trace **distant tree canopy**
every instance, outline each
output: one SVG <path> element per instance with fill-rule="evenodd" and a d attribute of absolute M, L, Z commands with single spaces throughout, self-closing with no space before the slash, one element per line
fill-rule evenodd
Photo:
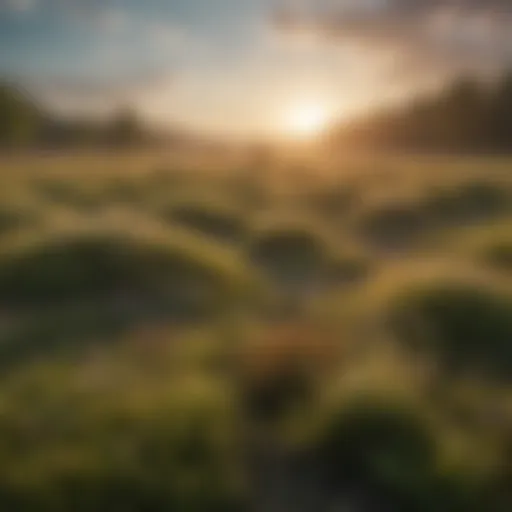
<path fill-rule="evenodd" d="M 507 153 L 512 152 L 512 72 L 504 75 L 493 84 L 486 86 L 475 79 L 465 77 L 460 78 L 438 93 L 416 98 L 404 106 L 375 113 L 367 117 L 336 128 L 329 135 L 329 142 L 336 146 L 347 147 L 372 147 L 382 149 L 469 152 L 494 152 Z"/>
<path fill-rule="evenodd" d="M 22 92 L 15 88 L 8 85 L 0 84 L 0 147 L 12 147 L 23 146 L 39 136 L 41 116 L 37 108 Z"/>
<path fill-rule="evenodd" d="M 129 107 L 123 107 L 116 112 L 115 112 L 112 119 L 108 124 L 107 129 L 111 142 L 115 145 L 122 146 L 132 144 L 144 138 L 144 134 L 142 124 L 135 110 Z"/>
<path fill-rule="evenodd" d="M 99 146 L 108 147 L 122 147 L 163 142 L 167 139 L 166 134 L 157 132 L 144 125 L 143 121 L 135 110 L 126 105 L 115 110 L 107 120 L 94 119 L 87 119 L 82 117 L 62 118 L 42 108 L 27 94 L 20 88 L 13 85 L 0 83 L 0 149 L 7 149 L 45 147 L 59 148 L 64 147 L 95 147 Z"/>

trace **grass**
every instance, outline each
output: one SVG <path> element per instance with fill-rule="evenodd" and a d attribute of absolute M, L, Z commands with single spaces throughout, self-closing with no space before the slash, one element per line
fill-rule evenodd
<path fill-rule="evenodd" d="M 510 341 L 512 337 L 512 294 L 502 292 L 491 285 L 443 280 L 424 283 L 412 283 L 397 292 L 397 296 L 390 304 L 390 314 L 392 318 L 393 328 L 400 338 L 407 343 L 424 342 L 432 347 L 443 361 L 450 369 L 464 367 L 477 371 L 482 370 L 494 375 L 511 376 L 511 368 L 508 363 L 511 355 Z"/>
<path fill-rule="evenodd" d="M 512 410 L 511 368 L 512 308 L 510 216 L 512 212 L 510 160 L 486 159 L 345 156 L 341 159 L 258 157 L 177 154 L 142 155 L 100 154 L 3 158 L 0 164 L 0 369 L 0 508 L 25 512 L 128 510 L 244 511 L 262 502 L 281 510 L 325 510 L 345 506 L 424 512 L 509 510 L 512 504 L 507 488 Z"/>

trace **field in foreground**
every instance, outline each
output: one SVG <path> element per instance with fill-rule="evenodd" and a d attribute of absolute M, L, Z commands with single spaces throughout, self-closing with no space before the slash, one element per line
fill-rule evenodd
<path fill-rule="evenodd" d="M 326 511 L 509 511 L 512 506 L 512 161 L 487 159 L 411 158 L 354 158 L 334 161 L 279 161 L 273 158 L 241 159 L 86 155 L 4 158 L 0 164 L 0 509 L 19 512 L 46 511 Z"/>

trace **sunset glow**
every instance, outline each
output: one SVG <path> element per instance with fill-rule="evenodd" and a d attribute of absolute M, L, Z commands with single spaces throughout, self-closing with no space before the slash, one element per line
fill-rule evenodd
<path fill-rule="evenodd" d="M 291 135 L 297 137 L 313 137 L 320 134 L 326 128 L 330 120 L 330 112 L 328 108 L 320 103 L 311 102 L 294 105 L 288 112 L 285 119 L 285 127 L 287 132 Z"/>

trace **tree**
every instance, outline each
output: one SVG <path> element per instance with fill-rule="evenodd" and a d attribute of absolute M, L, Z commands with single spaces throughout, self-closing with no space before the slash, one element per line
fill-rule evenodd
<path fill-rule="evenodd" d="M 0 84 L 0 147 L 17 147 L 26 145 L 32 143 L 37 138 L 41 120 L 41 117 L 36 107 L 21 91 L 10 85 L 6 84 Z"/>
<path fill-rule="evenodd" d="M 141 140 L 143 133 L 143 129 L 139 117 L 135 110 L 130 107 L 123 107 L 114 113 L 113 117 L 107 130 L 109 135 L 110 142 L 117 146 L 128 146 Z"/>
<path fill-rule="evenodd" d="M 512 151 L 512 71 L 505 75 L 492 94 L 490 102 L 490 130 L 494 144 L 498 150 Z"/>

